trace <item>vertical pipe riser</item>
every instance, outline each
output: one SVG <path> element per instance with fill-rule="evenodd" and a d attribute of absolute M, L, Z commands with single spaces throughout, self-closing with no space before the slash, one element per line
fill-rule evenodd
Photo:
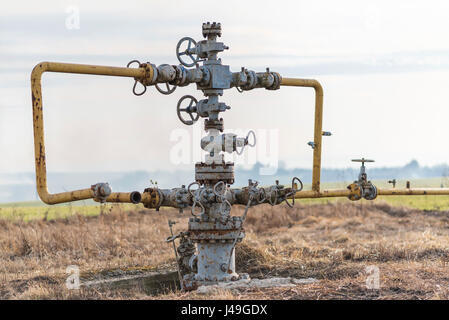
<path fill-rule="evenodd" d="M 238 280 L 238 275 L 235 271 L 235 253 L 232 243 L 200 243 L 197 245 L 198 255 L 198 271 L 195 277 L 195 280 L 200 281 L 213 282 Z M 229 268 L 227 271 L 228 264 L 229 262 Z"/>

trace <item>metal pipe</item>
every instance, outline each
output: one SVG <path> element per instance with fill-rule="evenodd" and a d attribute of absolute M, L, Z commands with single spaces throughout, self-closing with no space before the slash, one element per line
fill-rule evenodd
<path fill-rule="evenodd" d="M 312 190 L 319 193 L 320 191 L 321 156 L 322 142 L 322 137 L 323 133 L 322 131 L 323 109 L 323 89 L 320 83 L 316 80 L 309 79 L 287 78 L 282 77 L 281 82 L 281 86 L 309 87 L 314 88 L 315 89 L 315 114 L 314 137 L 313 160 L 312 185 Z"/>
<path fill-rule="evenodd" d="M 122 203 L 130 203 L 137 204 L 141 202 L 142 197 L 140 193 L 141 192 L 134 191 L 129 193 L 123 192 L 114 192 L 109 195 L 106 199 L 105 202 Z M 99 200 L 94 199 L 95 201 L 100 202 Z"/>
<path fill-rule="evenodd" d="M 53 194 L 48 193 L 46 166 L 44 135 L 43 107 L 41 83 L 42 73 L 47 72 L 72 73 L 79 74 L 87 74 L 111 76 L 132 77 L 137 79 L 152 78 L 154 72 L 152 68 L 147 66 L 148 69 L 142 68 L 127 68 L 104 66 L 75 64 L 48 62 L 41 62 L 35 66 L 31 74 L 31 84 L 33 111 L 33 120 L 35 153 L 36 177 L 36 185 L 39 196 L 44 203 L 53 204 L 86 199 L 90 199 L 95 197 L 94 191 L 90 188 Z"/>
<path fill-rule="evenodd" d="M 384 196 L 407 195 L 449 195 L 449 188 L 416 188 L 414 189 L 377 189 L 379 196 Z M 332 189 L 330 190 L 323 190 L 319 192 L 316 192 L 312 190 L 306 191 L 302 191 L 295 194 L 295 199 L 313 198 L 332 197 L 347 197 L 351 195 L 351 191 L 347 189 Z"/>
<path fill-rule="evenodd" d="M 412 188 L 408 189 L 378 189 L 378 195 L 388 196 L 401 195 L 449 195 L 449 188 L 416 188 L 410 189 Z"/>
<path fill-rule="evenodd" d="M 323 89 L 319 82 L 315 80 L 291 78 L 281 78 L 281 85 L 286 86 L 311 87 L 315 89 L 315 114 L 314 137 L 313 171 L 312 178 L 312 191 L 301 191 L 295 195 L 295 199 L 304 198 L 338 197 L 346 197 L 351 194 L 351 190 L 326 190 L 320 191 L 321 154 L 322 143 L 323 97 Z M 449 195 L 449 188 L 442 189 L 434 188 L 420 188 L 412 189 L 408 188 L 406 189 L 378 189 L 378 195 Z"/>
<path fill-rule="evenodd" d="M 347 189 L 334 189 L 332 190 L 323 190 L 318 192 L 316 191 L 310 190 L 297 192 L 294 197 L 296 198 L 294 199 L 314 198 L 331 197 L 348 197 L 351 193 L 351 191 Z"/>

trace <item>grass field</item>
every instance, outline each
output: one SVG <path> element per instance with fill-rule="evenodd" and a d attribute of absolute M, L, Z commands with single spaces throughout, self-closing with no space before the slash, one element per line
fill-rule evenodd
<path fill-rule="evenodd" d="M 153 294 L 143 282 L 124 286 L 82 287 L 78 290 L 68 290 L 65 285 L 67 265 L 76 265 L 80 267 L 82 281 L 104 276 L 156 270 L 160 271 L 175 270 L 173 248 L 164 241 L 169 234 L 167 219 L 176 220 L 175 233 L 186 229 L 188 215 L 169 209 L 158 212 L 146 209 L 130 210 L 116 204 L 104 214 L 97 216 L 74 215 L 67 218 L 48 221 L 36 220 L 27 222 L 0 218 L 0 299 L 231 299 L 449 299 L 449 279 L 447 275 L 449 264 L 449 213 L 442 211 L 426 211 L 396 207 L 380 202 L 339 202 L 327 204 L 298 205 L 291 210 L 284 205 L 274 207 L 263 205 L 250 209 L 245 226 L 247 237 L 236 249 L 236 263 L 238 272 L 248 272 L 252 278 L 286 277 L 315 278 L 317 282 L 288 288 L 246 289 L 242 291 L 221 290 L 208 295 L 169 289 Z M 366 284 L 368 266 L 378 267 L 380 274 L 380 289 L 367 289 Z M 234 207 L 233 215 L 242 215 L 243 207 Z"/>
<path fill-rule="evenodd" d="M 449 279 L 447 275 L 449 264 L 449 196 L 389 196 L 373 200 L 352 202 L 345 198 L 300 200 L 292 210 L 283 204 L 278 206 L 261 205 L 250 209 L 245 226 L 247 237 L 236 249 L 236 264 L 239 272 L 248 272 L 252 278 L 286 277 L 315 278 L 317 282 L 292 288 L 248 289 L 241 291 L 221 290 L 206 296 L 191 292 L 182 292 L 171 287 L 155 293 L 144 283 L 136 282 L 125 286 L 83 287 L 78 290 L 68 290 L 65 285 L 67 265 L 79 265 L 83 281 L 111 276 L 151 271 L 175 271 L 173 248 L 164 241 L 169 234 L 167 219 L 176 220 L 175 232 L 186 230 L 188 214 L 181 215 L 175 209 L 148 210 L 141 205 L 123 204 L 110 204 L 101 206 L 91 201 L 82 202 L 66 205 L 48 206 L 38 202 L 17 203 L 0 205 L 0 299 L 252 299 L 449 299 Z M 366 266 L 376 266 L 380 272 L 380 289 L 371 290 L 366 287 Z M 412 187 L 438 187 L 438 181 L 412 181 Z M 244 209 L 238 205 L 233 210 L 233 215 L 242 215 Z M 342 188 L 346 184 L 332 184 L 323 188 Z"/>

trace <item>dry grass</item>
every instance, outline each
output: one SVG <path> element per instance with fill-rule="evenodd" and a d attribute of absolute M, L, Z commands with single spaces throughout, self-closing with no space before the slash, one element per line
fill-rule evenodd
<path fill-rule="evenodd" d="M 211 298 L 222 299 L 342 299 L 449 299 L 449 293 L 449 212 L 433 212 L 394 207 L 384 203 L 338 203 L 311 205 L 299 205 L 293 209 L 282 206 L 272 207 L 268 205 L 250 209 L 246 223 L 247 237 L 237 250 L 237 266 L 239 271 L 248 272 L 254 277 L 285 276 L 318 278 L 320 282 L 289 288 L 251 289 L 241 292 L 218 292 L 211 296 L 200 296 L 193 292 L 185 293 L 170 290 L 157 296 L 149 295 L 147 290 L 139 282 L 127 287 L 85 288 L 78 290 L 67 290 L 65 286 L 65 270 L 68 265 L 78 265 L 84 278 L 109 270 L 161 270 L 174 269 L 173 249 L 164 240 L 169 234 L 167 223 L 168 218 L 177 220 L 176 231 L 186 229 L 187 216 L 180 216 L 174 209 L 158 212 L 142 209 L 131 211 L 116 205 L 105 214 L 97 217 L 75 215 L 70 218 L 50 221 L 22 221 L 0 220 L 0 298 L 7 299 L 123 299 L 207 299 Z M 380 290 L 367 290 L 365 268 L 369 265 L 376 265 L 380 270 Z M 234 215 L 241 215 L 244 208 L 234 208 Z"/>

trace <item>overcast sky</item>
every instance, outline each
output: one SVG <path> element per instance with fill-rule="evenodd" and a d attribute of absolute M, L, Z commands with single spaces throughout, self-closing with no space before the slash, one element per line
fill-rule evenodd
<path fill-rule="evenodd" d="M 0 172 L 34 171 L 34 159 L 30 75 L 32 69 L 39 61 L 53 61 L 124 66 L 133 58 L 160 64 L 165 63 L 176 64 L 175 47 L 178 40 L 186 35 L 201 41 L 201 23 L 207 21 L 222 22 L 223 34 L 221 40 L 231 48 L 221 55 L 224 64 L 229 64 L 234 72 L 243 67 L 263 72 L 267 66 L 287 77 L 317 78 L 325 89 L 324 108 L 324 130 L 333 132 L 333 136 L 324 138 L 323 153 L 323 167 L 345 167 L 351 165 L 350 159 L 363 156 L 376 159 L 376 166 L 402 165 L 414 159 L 425 165 L 449 163 L 448 137 L 449 99 L 447 92 L 449 81 L 449 1 L 378 1 L 374 2 L 350 1 L 224 1 L 220 2 L 190 1 L 16 1 L 3 2 L 0 14 Z M 169 96 L 164 96 L 152 89 L 139 98 L 132 94 L 133 79 L 61 74 L 44 74 L 43 93 L 48 169 L 52 171 L 116 171 L 174 169 L 194 169 L 192 163 L 180 165 L 170 160 L 170 153 L 177 142 L 170 139 L 175 129 L 193 130 L 180 123 L 176 115 L 176 104 L 181 95 L 188 94 L 203 98 L 194 85 L 179 89 Z M 290 167 L 311 167 L 312 151 L 307 142 L 313 139 L 313 91 L 308 89 L 282 88 L 276 92 L 258 89 L 240 95 L 235 89 L 226 91 L 222 98 L 232 109 L 224 113 L 225 128 L 243 131 L 278 132 L 278 158 Z M 67 20 L 74 11 L 79 10 L 79 28 L 67 28 Z M 194 126 L 201 130 L 202 120 Z M 192 142 L 199 149 L 198 139 Z"/>

